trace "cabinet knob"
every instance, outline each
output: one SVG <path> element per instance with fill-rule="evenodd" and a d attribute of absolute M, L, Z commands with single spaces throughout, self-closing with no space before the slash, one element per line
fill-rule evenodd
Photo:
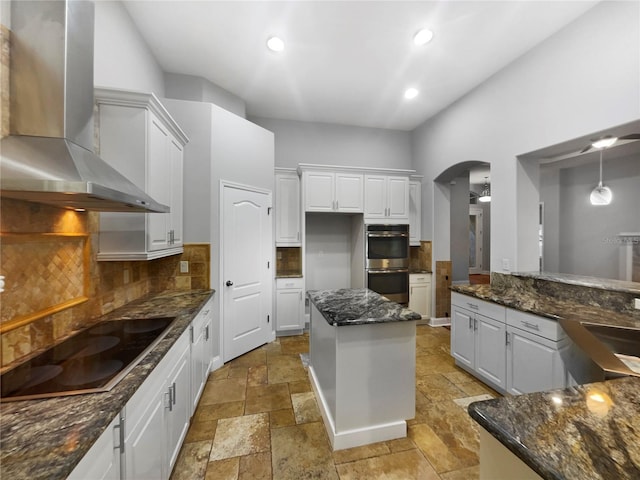
<path fill-rule="evenodd" d="M 225 284 L 227 286 L 233 286 L 233 282 L 229 280 L 227 280 Z"/>

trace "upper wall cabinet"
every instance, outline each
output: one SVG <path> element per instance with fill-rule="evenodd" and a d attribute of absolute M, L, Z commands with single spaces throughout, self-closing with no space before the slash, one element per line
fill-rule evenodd
<path fill-rule="evenodd" d="M 276 246 L 301 246 L 300 185 L 300 178 L 295 170 L 276 169 L 275 178 L 275 198 Z"/>
<path fill-rule="evenodd" d="M 303 171 L 303 177 L 304 203 L 306 212 L 330 212 L 363 213 L 363 174 L 338 171 Z"/>
<path fill-rule="evenodd" d="M 421 234 L 421 182 L 418 180 L 412 177 L 409 183 L 409 215 L 410 237 L 410 246 L 420 246 Z"/>
<path fill-rule="evenodd" d="M 365 223 L 387 222 L 391 221 L 394 223 L 409 224 L 409 178 L 405 176 L 365 175 L 365 208 L 364 215 Z"/>
<path fill-rule="evenodd" d="M 96 116 L 99 130 L 98 147 L 100 156 L 112 166 L 157 201 L 170 207 L 170 213 L 119 213 L 105 212 L 100 214 L 100 235 L 98 261 L 147 260 L 183 253 L 183 151 L 188 139 L 154 94 L 101 88 L 94 91 L 98 111 Z"/>

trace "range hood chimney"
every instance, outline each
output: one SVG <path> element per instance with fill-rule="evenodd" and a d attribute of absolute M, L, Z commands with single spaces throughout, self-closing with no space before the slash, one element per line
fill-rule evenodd
<path fill-rule="evenodd" d="M 94 107 L 93 56 L 94 34 L 94 5 L 92 1 L 70 0 L 43 1 L 11 1 L 12 38 L 10 79 L 11 83 L 11 135 L 0 140 L 0 187 L 2 196 L 70 208 L 103 211 L 148 212 L 168 212 L 170 208 L 156 201 L 93 153 L 94 134 L 93 111 Z"/>

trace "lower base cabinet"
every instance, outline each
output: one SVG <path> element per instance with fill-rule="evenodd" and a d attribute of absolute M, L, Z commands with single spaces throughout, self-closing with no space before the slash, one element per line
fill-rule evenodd
<path fill-rule="evenodd" d="M 303 278 L 281 278 L 276 280 L 276 333 L 283 335 L 299 334 L 304 328 L 304 305 L 303 282 Z"/>
<path fill-rule="evenodd" d="M 421 314 L 423 319 L 431 318 L 431 275 L 429 272 L 424 274 L 409 274 L 409 309 Z"/>
<path fill-rule="evenodd" d="M 451 353 L 458 365 L 501 393 L 507 392 L 515 395 L 568 387 L 568 374 L 560 354 L 568 340 L 563 330 L 555 320 L 523 312 L 456 293 L 452 294 Z"/>
<path fill-rule="evenodd" d="M 190 351 L 189 331 L 187 329 L 154 371 L 154 379 L 146 390 L 146 381 L 126 406 L 125 426 L 125 466 L 124 470 L 126 479 L 141 479 L 152 478 L 160 480 L 168 479 L 177 458 L 181 445 L 189 425 L 191 407 L 189 355 Z"/>

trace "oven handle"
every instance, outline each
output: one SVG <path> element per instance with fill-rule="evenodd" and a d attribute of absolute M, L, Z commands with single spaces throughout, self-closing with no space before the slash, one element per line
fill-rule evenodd
<path fill-rule="evenodd" d="M 374 270 L 370 269 L 366 271 L 369 273 L 378 274 L 383 274 L 402 273 L 409 273 L 408 269 L 392 269 Z"/>
<path fill-rule="evenodd" d="M 397 237 L 404 238 L 410 236 L 406 233 L 399 233 L 391 232 L 387 233 L 381 232 L 383 233 L 367 233 L 367 237 L 370 238 L 390 238 Z"/>

